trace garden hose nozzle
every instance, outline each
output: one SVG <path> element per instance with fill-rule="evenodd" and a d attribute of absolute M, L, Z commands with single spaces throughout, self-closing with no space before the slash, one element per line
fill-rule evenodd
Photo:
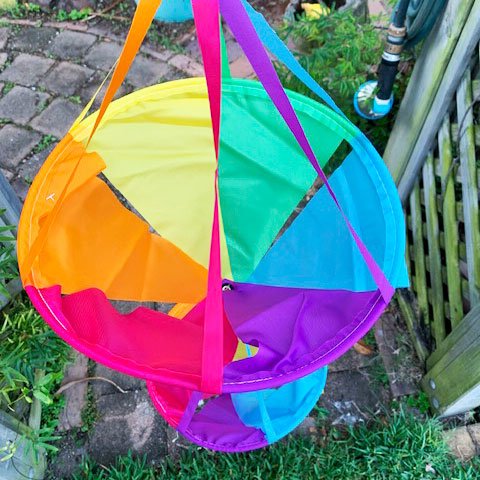
<path fill-rule="evenodd" d="M 393 87 L 398 68 L 401 53 L 404 48 L 411 48 L 428 35 L 447 3 L 447 0 L 399 0 L 393 12 L 392 21 L 388 31 L 386 44 L 378 71 L 378 81 L 367 82 L 360 86 L 354 97 L 354 106 L 356 111 L 361 117 L 371 120 L 380 119 L 389 113 L 393 105 Z"/>
<path fill-rule="evenodd" d="M 393 105 L 393 87 L 395 80 L 406 35 L 406 30 L 405 26 L 398 26 L 391 22 L 388 32 L 386 43 L 378 71 L 378 81 L 369 81 L 361 85 L 357 91 L 354 98 L 354 106 L 357 113 L 362 117 L 371 120 L 376 120 L 381 118 L 389 113 Z"/>

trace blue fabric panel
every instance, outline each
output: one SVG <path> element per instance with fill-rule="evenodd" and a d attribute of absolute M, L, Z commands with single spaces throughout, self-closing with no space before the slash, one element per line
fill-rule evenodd
<path fill-rule="evenodd" d="M 314 407 L 323 391 L 327 376 L 327 366 L 319 370 L 296 381 L 288 383 L 277 389 L 269 389 L 246 393 L 232 394 L 232 401 L 236 411 L 242 421 L 248 426 L 257 428 L 262 430 L 270 445 L 288 434 L 302 422 Z"/>
<path fill-rule="evenodd" d="M 159 21 L 170 22 L 181 22 L 193 19 L 193 12 L 192 7 L 191 0 L 163 0 L 154 18 Z"/>

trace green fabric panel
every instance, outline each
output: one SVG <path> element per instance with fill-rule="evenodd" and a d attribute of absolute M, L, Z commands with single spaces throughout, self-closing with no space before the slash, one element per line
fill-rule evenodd
<path fill-rule="evenodd" d="M 220 23 L 220 30 L 221 52 L 221 59 L 222 65 L 221 67 L 222 77 L 227 79 L 231 78 L 231 74 L 229 64 L 228 53 L 222 25 Z"/>
<path fill-rule="evenodd" d="M 316 173 L 261 85 L 257 82 L 224 79 L 222 101 L 221 139 L 219 166 L 219 183 L 221 207 L 225 233 L 234 280 L 245 282 L 271 245 L 287 219 L 312 185 L 316 177 Z M 289 93 L 290 98 L 321 165 L 325 165 L 343 140 L 343 135 L 327 127 L 330 113 L 327 108 L 298 94 Z"/>

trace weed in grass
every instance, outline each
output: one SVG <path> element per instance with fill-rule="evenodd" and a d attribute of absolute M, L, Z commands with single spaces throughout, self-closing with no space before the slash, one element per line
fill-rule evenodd
<path fill-rule="evenodd" d="M 84 8 L 79 10 L 73 9 L 68 12 L 66 10 L 60 9 L 57 13 L 56 17 L 58 21 L 76 21 L 83 20 L 89 17 L 93 12 L 91 8 Z"/>
<path fill-rule="evenodd" d="M 327 437 L 321 446 L 315 437 L 300 437 L 291 435 L 285 440 L 265 449 L 248 453 L 229 455 L 191 448 L 182 454 L 178 462 L 168 459 L 158 467 L 149 466 L 144 459 L 134 459 L 131 455 L 119 458 L 113 467 L 103 467 L 89 460 L 84 461 L 80 471 L 74 478 L 78 480 L 124 480 L 131 479 L 144 480 L 163 479 L 193 480 L 216 479 L 242 480 L 246 479 L 281 480 L 420 480 L 435 479 L 480 480 L 480 459 L 475 459 L 471 464 L 462 464 L 449 455 L 442 433 L 441 425 L 435 420 L 431 419 L 421 422 L 412 416 L 401 411 L 386 419 L 377 419 L 373 423 L 341 431 L 334 429 L 327 433 Z"/>
<path fill-rule="evenodd" d="M 9 93 L 15 86 L 16 85 L 12 82 L 7 81 L 4 85 L 2 94 L 5 95 Z"/>
<path fill-rule="evenodd" d="M 408 407 L 416 409 L 423 414 L 427 414 L 430 408 L 430 404 L 429 399 L 425 392 L 420 392 L 419 394 L 407 396 L 405 402 Z"/>
<path fill-rule="evenodd" d="M 92 387 L 89 384 L 87 391 L 87 395 L 86 404 L 81 413 L 82 425 L 80 428 L 81 431 L 85 433 L 91 430 L 93 426 L 98 418 L 98 412 Z"/>
<path fill-rule="evenodd" d="M 175 53 L 185 53 L 185 49 L 180 44 L 176 43 L 168 36 L 163 35 L 159 34 L 154 24 L 148 31 L 147 37 L 151 42 L 161 46 L 162 47 Z"/>
<path fill-rule="evenodd" d="M 40 141 L 36 146 L 33 151 L 33 152 L 37 154 L 41 152 L 50 146 L 55 142 L 58 140 L 55 136 L 48 134 L 50 135 L 44 135 Z"/>

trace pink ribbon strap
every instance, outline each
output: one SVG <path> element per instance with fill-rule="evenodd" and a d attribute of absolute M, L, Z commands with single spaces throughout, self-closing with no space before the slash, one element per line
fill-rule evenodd
<path fill-rule="evenodd" d="M 208 277 L 208 288 L 205 309 L 204 331 L 202 361 L 202 379 L 201 388 L 203 392 L 217 394 L 221 392 L 223 380 L 223 311 L 220 245 L 219 222 L 218 181 L 218 167 L 214 179 L 214 206 Z M 216 160 L 218 161 L 220 124 L 221 92 L 221 59 L 219 5 L 218 0 L 193 0 L 192 3 L 198 39 L 203 59 L 210 105 Z"/>

